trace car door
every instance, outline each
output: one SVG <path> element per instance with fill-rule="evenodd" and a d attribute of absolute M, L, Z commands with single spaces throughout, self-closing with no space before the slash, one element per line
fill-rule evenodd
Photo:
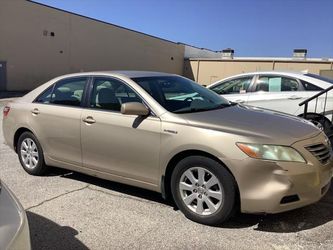
<path fill-rule="evenodd" d="M 221 95 L 230 101 L 240 103 L 246 104 L 248 100 L 249 94 L 248 92 L 251 86 L 253 80 L 253 76 L 242 76 L 244 77 L 240 77 L 227 80 L 215 85 L 212 87 L 210 89 L 220 95 Z"/>
<path fill-rule="evenodd" d="M 295 78 L 278 75 L 271 75 L 259 74 L 256 78 L 253 87 L 252 92 L 249 96 L 248 101 L 248 105 L 269 109 L 291 114 L 297 114 L 301 108 L 298 104 L 304 100 L 308 97 L 308 95 L 299 81 Z"/>
<path fill-rule="evenodd" d="M 160 119 L 152 114 L 148 117 L 144 117 L 133 115 L 124 115 L 120 113 L 121 104 L 128 102 L 142 102 L 142 98 L 126 84 L 118 79 L 107 77 L 95 77 L 92 83 L 92 89 L 90 94 L 88 108 L 82 112 L 81 129 L 82 158 L 84 167 L 111 174 L 117 177 L 124 178 L 128 180 L 134 180 L 150 184 L 157 185 L 159 173 L 159 160 L 160 138 L 161 123 Z"/>
<path fill-rule="evenodd" d="M 80 166 L 82 162 L 81 157 L 81 153 L 80 130 L 83 94 L 87 81 L 87 77 L 78 77 L 74 78 L 69 78 L 59 81 L 50 87 L 45 91 L 32 103 L 31 114 L 28 121 L 36 134 L 38 139 L 41 143 L 45 154 L 48 159 L 55 161 L 56 162 L 51 164 L 57 164 L 57 162 L 61 162 L 61 167 L 65 163 L 73 165 Z"/>

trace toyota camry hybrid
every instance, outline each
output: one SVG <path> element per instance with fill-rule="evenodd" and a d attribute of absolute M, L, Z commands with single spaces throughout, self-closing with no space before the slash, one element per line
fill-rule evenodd
<path fill-rule="evenodd" d="M 33 175 L 42 175 L 49 166 L 61 167 L 106 179 L 140 187 L 159 192 L 166 198 L 172 198 L 180 210 L 190 219 L 197 222 L 210 225 L 220 224 L 229 218 L 237 208 L 246 213 L 277 213 L 301 207 L 318 201 L 324 196 L 330 186 L 333 162 L 331 145 L 324 133 L 308 121 L 293 116 L 232 103 L 215 93 L 184 77 L 164 73 L 132 71 L 114 71 L 71 74 L 56 78 L 37 88 L 21 98 L 9 103 L 4 109 L 3 127 L 6 143 L 15 150 L 25 171 Z M 176 98 L 182 96 L 193 96 L 185 98 Z"/>

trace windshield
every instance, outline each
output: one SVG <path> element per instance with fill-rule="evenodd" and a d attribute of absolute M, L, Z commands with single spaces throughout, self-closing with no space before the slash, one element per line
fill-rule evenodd
<path fill-rule="evenodd" d="M 156 100 L 160 104 L 167 110 L 174 113 L 185 113 L 205 111 L 227 107 L 231 105 L 226 99 L 190 80 L 179 76 L 155 76 L 153 77 L 149 77 L 131 78 L 138 84 Z"/>
<path fill-rule="evenodd" d="M 309 73 L 304 75 L 307 76 L 321 80 L 329 83 L 333 84 L 333 79 L 332 79 L 318 75 Z"/>

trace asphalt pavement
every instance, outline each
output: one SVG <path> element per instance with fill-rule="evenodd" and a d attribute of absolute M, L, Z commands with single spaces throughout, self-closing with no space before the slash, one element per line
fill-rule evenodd
<path fill-rule="evenodd" d="M 0 177 L 11 189 L 19 199 L 27 212 L 33 249 L 166 249 L 288 249 L 333 249 L 333 187 L 331 187 L 328 194 L 318 203 L 310 206 L 281 214 L 265 216 L 240 214 L 224 225 L 219 227 L 211 227 L 198 224 L 186 219 L 181 212 L 163 200 L 160 194 L 125 185 L 99 179 L 85 175 L 64 170 L 54 169 L 45 176 L 41 177 L 29 176 L 21 167 L 16 154 L 7 146 L 3 144 L 2 128 L 0 130 Z M 2 127 L 2 111 L 0 117 L 0 127 Z M 0 101 L 1 110 L 4 103 Z"/>

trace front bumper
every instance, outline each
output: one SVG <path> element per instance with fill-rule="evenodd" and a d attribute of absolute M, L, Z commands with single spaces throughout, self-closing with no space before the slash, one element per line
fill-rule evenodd
<path fill-rule="evenodd" d="M 307 163 L 285 162 L 279 162 L 260 160 L 249 158 L 242 160 L 231 160 L 225 164 L 232 166 L 235 171 L 232 171 L 238 184 L 241 203 L 241 211 L 247 213 L 278 213 L 302 207 L 319 201 L 326 193 L 329 189 L 333 172 L 333 155 L 331 149 L 331 157 L 329 161 L 323 165 L 318 160 L 315 156 L 305 149 L 306 146 L 325 142 L 325 137 L 321 134 L 316 137 L 294 143 L 292 147 L 299 151 L 307 161 Z"/>
<path fill-rule="evenodd" d="M 0 199 L 0 249 L 11 249 L 16 250 L 14 249 L 31 250 L 29 229 L 28 222 L 25 211 L 11 191 L 1 182 Z"/>

